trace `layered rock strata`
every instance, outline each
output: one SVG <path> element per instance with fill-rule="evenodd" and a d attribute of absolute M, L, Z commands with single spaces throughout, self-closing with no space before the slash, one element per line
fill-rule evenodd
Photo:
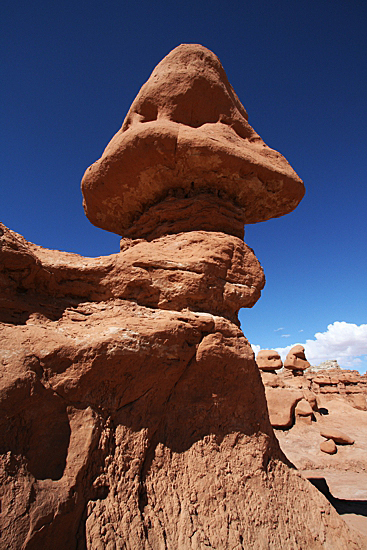
<path fill-rule="evenodd" d="M 145 92 L 135 101 L 123 127 L 130 136 L 120 149 L 120 133 L 95 169 L 100 174 L 89 181 L 92 203 L 110 230 L 119 229 L 123 238 L 120 254 L 94 259 L 42 249 L 3 227 L 1 239 L 1 391 L 1 487 L 2 495 L 1 544 L 3 548 L 46 549 L 252 548 L 364 548 L 362 537 L 350 530 L 323 496 L 296 471 L 281 452 L 268 418 L 264 389 L 251 347 L 239 328 L 236 314 L 239 307 L 251 307 L 258 299 L 264 280 L 260 264 L 229 223 L 221 224 L 228 216 L 219 196 L 222 214 L 208 230 L 194 217 L 192 231 L 184 216 L 178 216 L 177 233 L 165 201 L 162 225 L 156 230 L 153 223 L 142 239 L 139 222 L 147 209 L 154 207 L 154 219 L 159 221 L 159 200 L 168 201 L 169 184 L 160 177 L 162 165 L 152 156 L 150 177 L 140 169 L 148 161 L 136 146 L 154 144 L 157 155 L 165 155 L 165 143 L 170 143 L 171 125 L 165 134 L 152 124 L 167 112 L 180 122 L 187 112 L 187 104 L 179 105 L 181 81 L 184 97 L 201 98 L 202 88 L 213 94 L 203 105 L 220 104 L 217 110 L 192 111 L 189 135 L 201 137 L 205 123 L 225 125 L 220 131 L 242 134 L 245 112 L 229 85 L 216 57 L 203 47 L 179 47 L 179 59 L 187 60 L 177 68 L 177 51 L 153 78 L 171 100 L 155 104 Z M 300 197 L 300 181 L 286 166 L 286 161 L 257 140 L 249 140 L 270 166 L 259 171 L 280 174 L 277 186 L 286 191 L 272 215 L 294 208 Z M 196 156 L 187 145 L 187 172 L 180 163 L 171 187 L 185 188 Z M 198 193 L 183 197 L 191 209 L 196 201 L 199 213 L 208 203 L 207 190 L 202 203 Z M 127 171 L 133 188 L 126 196 L 120 161 L 133 160 Z M 272 199 L 247 204 L 247 212 L 269 211 Z M 241 183 L 250 198 L 253 187 L 247 164 Z M 235 106 L 226 111 L 215 90 L 225 91 Z M 212 189 L 209 204 L 220 190 L 213 178 L 204 185 Z M 170 66 L 177 72 L 177 89 L 171 84 Z M 209 147 L 209 161 L 197 155 L 200 166 L 214 161 Z M 209 74 L 195 70 L 204 59 Z M 114 176 L 105 182 L 106 196 L 101 190 L 106 175 Z M 218 123 L 217 111 L 226 115 Z M 111 185 L 119 193 L 111 197 Z M 124 232 L 135 226 L 129 237 Z M 236 164 L 231 156 L 228 167 Z M 222 79 L 214 86 L 218 73 Z"/>

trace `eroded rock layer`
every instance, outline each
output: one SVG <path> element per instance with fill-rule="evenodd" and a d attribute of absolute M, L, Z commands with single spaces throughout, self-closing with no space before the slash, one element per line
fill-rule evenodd
<path fill-rule="evenodd" d="M 268 419 L 264 391 L 250 345 L 233 320 L 213 313 L 189 311 L 178 299 L 192 293 L 192 277 L 217 277 L 212 284 L 222 280 L 223 298 L 227 284 L 261 288 L 264 275 L 246 247 L 235 237 L 211 233 L 207 242 L 204 232 L 185 233 L 150 242 L 125 242 L 125 252 L 105 258 L 90 259 L 37 247 L 3 227 L 1 261 L 2 270 L 1 377 L 1 546 L 5 548 L 47 549 L 98 548 L 263 548 L 306 547 L 363 548 L 362 538 L 350 531 L 323 496 L 292 469 L 279 448 Z M 177 291 L 176 305 L 162 308 L 157 297 L 148 305 L 141 303 L 149 293 L 127 294 L 125 279 L 135 281 L 133 274 L 149 288 L 162 289 L 161 276 Z M 203 260 L 190 255 L 199 244 Z M 161 250 L 159 263 L 154 251 L 158 241 Z M 228 317 L 235 316 L 235 309 L 228 307 Z M 177 269 L 179 249 L 181 268 Z"/>

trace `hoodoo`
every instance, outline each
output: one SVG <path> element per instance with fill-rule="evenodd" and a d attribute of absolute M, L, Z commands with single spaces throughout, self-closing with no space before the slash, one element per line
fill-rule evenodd
<path fill-rule="evenodd" d="M 42 249 L 2 226 L 0 261 L 1 376 L 0 394 L 1 420 L 0 431 L 2 511 L 1 542 L 3 548 L 40 549 L 216 549 L 365 548 L 365 542 L 358 533 L 350 530 L 322 494 L 298 473 L 282 453 L 269 420 L 264 389 L 251 347 L 238 325 L 237 309 L 255 305 L 265 281 L 262 269 L 252 250 L 242 240 L 244 223 L 256 223 L 294 210 L 304 194 L 303 184 L 282 155 L 267 147 L 247 122 L 247 114 L 233 90 L 216 55 L 200 45 L 180 45 L 159 64 L 134 101 L 122 127 L 98 161 L 87 170 L 82 184 L 86 214 L 92 223 L 122 236 L 120 253 L 95 259 Z"/>
<path fill-rule="evenodd" d="M 101 158 L 86 170 L 82 184 L 85 212 L 91 222 L 97 226 L 124 236 L 148 237 L 157 234 L 157 225 L 164 231 L 171 233 L 197 229 L 216 230 L 242 237 L 244 223 L 254 223 L 283 215 L 293 210 L 304 196 L 303 183 L 282 155 L 268 147 L 249 124 L 247 113 L 230 84 L 219 60 L 212 52 L 200 45 L 184 44 L 174 49 L 159 63 L 133 103 L 120 130 L 107 146 Z M 203 206 L 199 208 L 195 200 L 199 195 Z M 173 205 L 173 196 L 179 200 Z M 234 218 L 232 227 L 228 218 Z"/>

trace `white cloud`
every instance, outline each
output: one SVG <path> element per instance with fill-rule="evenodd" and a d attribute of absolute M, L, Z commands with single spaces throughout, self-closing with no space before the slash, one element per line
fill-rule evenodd
<path fill-rule="evenodd" d="M 288 334 L 282 334 L 281 337 L 286 338 L 290 337 L 292 335 Z"/>
<path fill-rule="evenodd" d="M 305 329 L 300 329 L 299 331 L 300 333 L 305 331 L 303 330 Z"/>
<path fill-rule="evenodd" d="M 262 348 L 258 345 L 254 344 L 251 344 L 252 349 L 255 355 L 256 357 L 257 355 Z"/>
<path fill-rule="evenodd" d="M 276 332 L 284 330 L 284 327 L 280 327 L 276 329 L 274 329 L 274 332 Z"/>
<path fill-rule="evenodd" d="M 336 359 L 341 367 L 358 368 L 363 362 L 361 356 L 367 356 L 367 324 L 358 325 L 341 321 L 335 321 L 334 323 L 329 324 L 326 331 L 316 333 L 314 340 L 308 339 L 304 343 L 298 342 L 283 348 L 275 348 L 282 357 L 284 359 L 290 349 L 297 344 L 302 344 L 305 348 L 306 356 L 312 365 L 316 365 L 328 359 Z"/>

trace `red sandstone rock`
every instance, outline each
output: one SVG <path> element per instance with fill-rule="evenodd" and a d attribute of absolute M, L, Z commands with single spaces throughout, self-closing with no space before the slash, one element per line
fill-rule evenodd
<path fill-rule="evenodd" d="M 238 238 L 220 233 L 192 232 L 163 237 L 151 243 L 130 241 L 122 253 L 102 258 L 83 258 L 75 254 L 48 250 L 29 243 L 25 239 L 1 225 L 3 231 L 0 270 L 2 277 L 0 281 L 0 319 L 6 322 L 25 322 L 33 308 L 41 315 L 54 319 L 68 306 L 74 306 L 83 301 L 100 301 L 116 298 L 134 300 L 140 305 L 180 311 L 186 308 L 196 311 L 204 311 L 225 316 L 238 323 L 237 312 L 240 307 L 252 307 L 259 297 L 265 281 L 261 266 L 250 248 Z"/>
<path fill-rule="evenodd" d="M 305 356 L 305 352 L 304 347 L 300 345 L 295 345 L 289 352 L 284 363 L 284 367 L 291 370 L 300 371 L 307 369 L 310 365 Z"/>
<path fill-rule="evenodd" d="M 336 443 L 350 445 L 354 444 L 354 439 L 349 436 L 341 431 L 335 428 L 325 428 L 320 431 L 321 436 L 326 438 L 327 439 L 331 439 Z"/>
<path fill-rule="evenodd" d="M 174 232 L 200 229 L 229 232 L 243 237 L 243 223 L 253 223 L 280 216 L 293 210 L 303 197 L 304 189 L 302 182 L 281 154 L 269 148 L 247 122 L 247 114 L 228 81 L 220 61 L 212 52 L 202 46 L 194 44 L 183 44 L 174 49 L 159 63 L 133 103 L 120 131 L 113 137 L 100 159 L 86 171 L 82 184 L 85 211 L 91 222 L 98 226 L 121 235 L 150 238 L 150 230 L 154 230 L 154 237 L 162 235 L 156 231 L 162 224 L 162 231 Z M 224 224 L 217 208 L 232 212 L 224 215 Z M 178 200 L 173 207 L 172 200 L 164 201 L 169 196 Z M 195 198 L 201 194 L 197 213 Z M 149 209 L 143 223 L 138 219 Z"/>
<path fill-rule="evenodd" d="M 264 386 L 275 387 L 273 388 L 281 387 L 285 387 L 284 381 L 283 381 L 281 377 L 277 376 L 276 372 L 274 371 L 263 371 L 260 369 L 261 378 L 263 382 Z"/>
<path fill-rule="evenodd" d="M 277 429 L 276 434 L 282 449 L 290 460 L 300 470 L 306 470 L 308 477 L 325 477 L 333 497 L 340 499 L 348 499 L 355 502 L 359 501 L 360 512 L 356 511 L 357 516 L 344 514 L 343 518 L 354 527 L 356 521 L 360 529 L 367 535 L 367 526 L 363 501 L 367 500 L 366 484 L 367 456 L 367 411 L 355 409 L 355 404 L 350 402 L 350 396 L 343 393 L 343 388 L 339 385 L 337 393 L 316 393 L 317 408 L 313 409 L 314 420 L 311 424 L 305 425 L 296 421 L 293 427 L 285 429 Z M 356 445 L 337 445 L 337 454 L 331 455 L 320 451 L 320 431 L 335 427 L 356 441 Z M 281 389 L 281 382 L 286 389 L 290 379 L 282 372 L 272 377 L 280 380 L 277 387 Z M 295 378 L 305 384 L 311 382 L 315 374 L 307 370 L 305 376 Z M 359 379 L 359 391 L 363 393 L 364 377 L 356 375 Z M 303 389 L 305 399 L 316 390 L 316 385 L 311 393 L 308 389 Z M 364 393 L 354 394 L 364 399 Z M 352 503 L 345 503 L 351 508 Z"/>
<path fill-rule="evenodd" d="M 287 428 L 291 427 L 294 419 L 294 412 L 296 404 L 303 399 L 303 395 L 302 391 L 296 391 L 288 389 L 265 387 L 265 391 L 269 414 L 270 422 L 273 427 L 282 428 Z"/>
<path fill-rule="evenodd" d="M 356 479 L 351 486 L 350 497 L 344 497 L 356 500 L 367 500 L 367 494 L 365 490 L 367 486 L 364 473 L 367 469 L 367 413 L 353 408 L 345 401 L 337 397 L 318 397 L 321 413 L 314 413 L 316 420 L 311 425 L 302 427 L 295 425 L 291 428 L 286 430 L 275 430 L 283 451 L 296 467 L 301 470 L 313 470 L 328 478 L 331 468 L 340 479 L 346 476 L 346 472 L 355 472 Z M 347 435 L 357 442 L 353 445 L 338 445 L 338 453 L 330 461 L 327 455 L 319 452 L 321 439 L 320 432 L 325 433 L 335 428 Z M 335 497 L 344 498 L 337 493 L 332 493 Z M 356 481 L 359 475 L 360 482 Z"/>
<path fill-rule="evenodd" d="M 155 75 L 159 92 L 152 96 L 150 83 L 141 93 L 117 136 L 83 183 L 94 195 L 90 202 L 98 206 L 96 220 L 111 230 L 148 239 L 122 240 L 120 254 L 94 259 L 43 249 L 4 229 L 0 242 L 1 290 L 0 313 L 0 441 L 1 541 L 4 548 L 21 548 L 25 550 L 186 548 L 364 548 L 362 537 L 349 530 L 325 498 L 293 469 L 279 448 L 267 415 L 264 389 L 250 345 L 238 327 L 237 309 L 255 304 L 264 282 L 262 270 L 252 252 L 238 237 L 244 211 L 252 222 L 281 214 L 294 208 L 304 192 L 302 184 L 283 158 L 265 146 L 247 124 L 245 112 L 230 87 L 215 56 L 203 48 L 180 47 L 179 58 L 187 61 L 188 70 L 177 72 L 176 51 L 165 60 Z M 211 84 L 215 102 L 199 96 L 195 82 Z M 119 194 L 100 194 L 101 174 L 110 190 L 116 188 Z M 132 218 L 152 203 L 151 214 L 133 222 Z M 221 187 L 212 169 L 218 159 L 219 175 L 229 182 Z M 205 59 L 209 70 L 195 76 Z M 182 82 L 182 109 L 176 99 Z M 187 122 L 187 99 L 194 109 Z M 218 221 L 208 222 L 218 206 Z M 304 396 L 300 388 L 295 403 Z M 239 140 L 245 152 L 236 149 Z M 283 388 L 266 388 L 278 392 Z"/>
<path fill-rule="evenodd" d="M 320 450 L 325 453 L 332 455 L 336 453 L 337 453 L 337 447 L 333 439 L 326 439 L 328 440 L 322 442 L 320 445 Z"/>
<path fill-rule="evenodd" d="M 361 375 L 356 371 L 341 370 L 340 368 L 337 369 L 329 369 L 325 371 L 319 371 L 315 373 L 311 372 L 307 372 L 306 376 L 310 383 L 313 391 L 317 395 L 322 395 L 328 398 L 332 398 L 337 397 L 348 403 L 352 406 L 360 410 L 367 410 L 367 404 L 366 400 L 367 392 L 366 375 Z"/>
<path fill-rule="evenodd" d="M 356 394 L 358 395 L 354 395 L 350 401 L 350 402 L 354 408 L 365 411 L 367 411 L 367 401 L 365 396 L 361 394 Z"/>
<path fill-rule="evenodd" d="M 169 548 L 195 548 L 201 543 L 213 548 L 236 547 L 257 547 L 261 522 L 261 537 L 270 547 L 281 548 L 291 536 L 297 547 L 321 548 L 322 540 L 331 541 L 337 548 L 338 540 L 348 540 L 351 547 L 362 548 L 362 541 L 347 528 L 321 494 L 289 468 L 273 434 L 266 413 L 265 396 L 250 346 L 237 326 L 222 317 L 204 313 L 165 310 L 142 306 L 129 300 L 114 297 L 104 300 L 78 302 L 69 296 L 71 284 L 65 284 L 66 296 L 61 295 L 61 274 L 68 266 L 63 252 L 40 250 L 19 238 L 23 247 L 21 253 L 14 247 L 14 269 L 19 283 L 31 284 L 22 273 L 33 273 L 25 267 L 36 263 L 41 282 L 44 267 L 53 265 L 58 308 L 51 319 L 52 296 L 47 294 L 47 285 L 24 286 L 23 296 L 27 318 L 17 317 L 17 323 L 0 324 L 1 354 L 1 495 L 4 514 L 1 526 L 3 547 L 32 549 L 107 548 L 112 545 L 141 549 L 165 544 Z M 90 260 L 77 257 L 69 268 L 77 288 L 83 289 L 90 279 Z M 97 259 L 93 272 L 98 281 L 111 259 Z M 8 297 L 19 303 L 17 288 Z M 268 511 L 272 501 L 275 515 Z"/>
<path fill-rule="evenodd" d="M 309 404 L 313 412 L 318 410 L 318 406 L 317 397 L 314 393 L 307 388 L 304 388 L 303 391 L 303 395 L 305 399 Z"/>
<path fill-rule="evenodd" d="M 301 400 L 301 401 L 297 403 L 296 410 L 296 414 L 302 416 L 310 416 L 314 413 L 313 412 L 312 408 L 308 401 L 304 399 Z"/>
<path fill-rule="evenodd" d="M 295 408 L 295 417 L 296 423 L 299 422 L 310 425 L 312 422 L 313 415 L 313 411 L 311 406 L 307 400 L 303 399 L 302 400 L 298 402 Z"/>
<path fill-rule="evenodd" d="M 264 371 L 273 371 L 282 368 L 283 364 L 279 354 L 274 350 L 262 350 L 257 354 L 256 362 L 259 368 Z"/>

